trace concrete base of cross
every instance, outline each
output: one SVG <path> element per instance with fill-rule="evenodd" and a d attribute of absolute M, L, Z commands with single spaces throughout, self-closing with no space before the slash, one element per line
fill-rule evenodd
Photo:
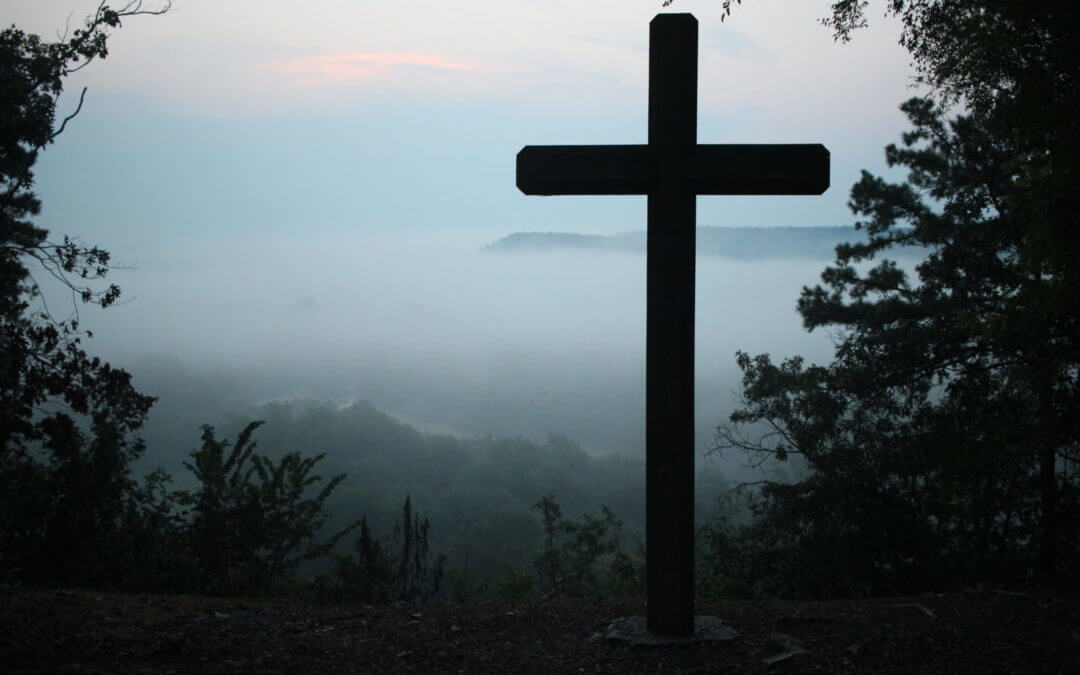
<path fill-rule="evenodd" d="M 718 618 L 710 616 L 695 616 L 693 635 L 677 636 L 658 635 L 647 629 L 645 618 L 640 616 L 630 616 L 616 619 L 609 626 L 605 635 L 605 640 L 624 643 L 633 646 L 651 647 L 670 646 L 719 641 L 731 641 L 739 636 L 734 630 L 722 623 Z"/>

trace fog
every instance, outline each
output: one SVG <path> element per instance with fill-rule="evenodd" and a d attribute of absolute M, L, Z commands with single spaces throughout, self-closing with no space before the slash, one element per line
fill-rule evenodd
<path fill-rule="evenodd" d="M 201 423 L 217 423 L 231 415 L 256 414 L 251 405 L 270 400 L 311 398 L 342 403 L 362 399 L 423 429 L 468 435 L 489 434 L 543 439 L 549 431 L 567 435 L 592 452 L 643 453 L 645 257 L 625 252 L 556 250 L 538 253 L 498 254 L 480 249 L 511 230 L 365 236 L 265 241 L 217 239 L 195 247 L 166 246 L 136 253 L 136 268 L 115 273 L 126 302 L 104 311 L 83 312 L 83 324 L 96 334 L 89 350 L 133 372 L 138 387 L 160 398 L 147 428 L 148 444 L 191 449 Z M 717 424 L 733 410 L 738 379 L 734 351 L 767 352 L 779 357 L 798 353 L 818 362 L 829 358 L 828 336 L 804 331 L 794 308 L 801 287 L 815 282 L 827 260 L 742 261 L 699 255 L 697 271 L 697 444 L 706 448 Z"/>

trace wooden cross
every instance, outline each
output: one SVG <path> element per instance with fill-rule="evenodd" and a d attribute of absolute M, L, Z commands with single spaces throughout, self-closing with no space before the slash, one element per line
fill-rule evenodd
<path fill-rule="evenodd" d="M 517 187 L 527 195 L 647 194 L 646 442 L 647 629 L 663 636 L 691 636 L 694 631 L 694 332 L 696 195 L 810 195 L 823 193 L 829 186 L 829 151 L 822 145 L 698 145 L 696 138 L 697 94 L 697 21 L 691 14 L 660 14 L 650 24 L 648 145 L 605 146 L 525 146 L 517 156 Z"/>

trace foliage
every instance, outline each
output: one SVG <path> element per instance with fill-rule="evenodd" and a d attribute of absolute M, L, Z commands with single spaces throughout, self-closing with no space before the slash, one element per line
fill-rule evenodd
<path fill-rule="evenodd" d="M 276 462 L 254 452 L 253 432 L 261 423 L 249 423 L 232 448 L 227 440 L 217 441 L 212 428 L 204 425 L 202 447 L 190 453 L 194 462 L 187 464 L 201 487 L 194 491 L 171 491 L 171 477 L 162 470 L 153 471 L 142 483 L 131 480 L 127 467 L 136 451 L 127 447 L 125 437 L 88 436 L 69 419 L 59 418 L 50 430 L 48 450 L 54 454 L 50 465 L 27 463 L 14 468 L 11 489 L 0 507 L 5 545 L 3 579 L 48 586 L 104 586 L 131 590 L 222 594 L 278 592 L 297 588 L 297 569 L 302 563 L 327 556 L 351 527 L 345 527 L 322 543 L 315 542 L 329 516 L 323 504 L 345 476 L 337 475 L 313 495 L 308 492 L 322 478 L 310 474 L 322 457 L 289 452 Z M 368 573 L 378 563 L 381 549 L 370 544 L 365 522 L 360 545 Z"/>
<path fill-rule="evenodd" d="M 0 507 L 0 574 L 42 582 L 76 584 L 112 584 L 131 575 L 143 576 L 136 561 L 151 545 L 152 534 L 170 523 L 158 497 L 167 477 L 155 473 L 141 484 L 131 477 L 130 464 L 143 453 L 142 443 L 130 437 L 141 426 L 154 399 L 134 391 L 128 374 L 86 354 L 81 345 L 78 302 L 108 307 L 119 298 L 119 288 L 97 284 L 111 268 L 108 251 L 86 246 L 68 237 L 50 242 L 47 231 L 32 224 L 42 205 L 33 191 L 33 167 L 40 151 L 55 141 L 82 105 L 56 125 L 56 108 L 65 76 L 106 55 L 107 30 L 120 26 L 121 18 L 141 14 L 159 14 L 169 9 L 145 10 L 136 1 L 116 11 L 102 4 L 72 36 L 50 44 L 13 26 L 0 32 L 0 216 L 0 489 L 6 496 Z M 43 273 L 71 293 L 74 313 L 66 319 L 52 315 L 36 276 Z"/>
<path fill-rule="evenodd" d="M 1052 118 L 1038 122 L 1036 111 L 1060 107 L 1076 99 L 1077 45 L 1080 8 L 1068 0 L 1046 0 L 1036 3 L 1013 0 L 969 0 L 961 3 L 944 0 L 887 0 L 886 11 L 900 18 L 903 28 L 899 43 L 910 52 L 923 82 L 953 100 L 963 100 L 975 114 L 984 115 L 1001 106 L 1022 114 L 1041 129 L 1074 124 L 1064 119 Z M 831 6 L 831 16 L 821 22 L 834 30 L 836 40 L 849 41 L 856 30 L 866 26 L 866 0 L 837 0 Z"/>
<path fill-rule="evenodd" d="M 623 550 L 620 534 L 622 522 L 607 506 L 602 506 L 599 518 L 584 512 L 580 522 L 563 519 L 561 508 L 552 495 L 545 495 L 534 507 L 540 511 L 544 527 L 543 548 L 536 558 L 535 566 L 542 583 L 554 593 L 574 596 L 637 593 L 644 589 L 644 570 L 641 552 L 636 560 Z"/>
<path fill-rule="evenodd" d="M 64 413 L 44 411 L 60 407 L 88 416 L 125 434 L 139 427 L 153 400 L 133 390 L 129 375 L 89 356 L 81 349 L 78 318 L 58 319 L 51 314 L 35 277 L 35 267 L 67 288 L 78 301 L 107 307 L 116 301 L 121 291 L 114 284 L 102 289 L 91 285 L 110 271 L 110 255 L 98 247 L 87 247 L 65 236 L 60 242 L 48 241 L 48 233 L 29 220 L 40 212 L 41 202 L 33 192 L 33 168 L 40 151 L 55 140 L 79 108 L 55 128 L 56 108 L 65 76 L 106 55 L 107 29 L 119 26 L 121 18 L 138 14 L 165 12 L 169 7 L 154 11 L 142 10 L 140 3 L 131 3 L 118 11 L 101 4 L 82 29 L 76 30 L 70 39 L 50 44 L 13 26 L 0 32 L 0 76 L 5 86 L 0 108 L 0 334 L 4 357 L 0 367 L 0 405 L 5 412 L 0 423 L 0 445 L 6 456 L 25 457 L 28 443 L 45 438 L 49 426 L 44 420 Z"/>
<path fill-rule="evenodd" d="M 808 329 L 826 327 L 836 332 L 836 357 L 829 366 L 806 366 L 798 356 L 774 365 L 768 355 L 739 354 L 744 404 L 719 431 L 717 449 L 739 448 L 759 461 L 790 461 L 804 469 L 805 477 L 792 485 L 770 480 L 748 488 L 758 519 L 750 526 L 717 525 L 706 534 L 715 559 L 746 561 L 722 565 L 725 577 L 757 592 L 816 594 L 895 592 L 973 582 L 1054 584 L 1077 563 L 1080 522 L 1077 430 L 1080 317 L 1079 238 L 1075 236 L 1080 128 L 1075 113 L 1080 92 L 1080 6 L 1066 0 L 1033 3 L 1014 0 L 889 0 L 885 10 L 901 20 L 900 44 L 912 55 L 918 78 L 939 100 L 914 99 L 902 106 L 915 128 L 885 152 L 889 163 L 909 169 L 907 184 L 893 184 L 865 173 L 852 190 L 850 203 L 871 241 L 837 248 L 837 263 L 822 274 L 824 286 L 805 290 L 798 306 Z M 866 0 L 836 0 L 825 23 L 843 43 L 868 22 Z M 886 260 L 870 268 L 869 261 L 908 245 L 924 246 L 928 253 L 910 281 L 907 269 Z M 943 106 L 962 105 L 967 114 L 945 123 Z"/>
<path fill-rule="evenodd" d="M 323 503 L 346 475 L 336 475 L 314 496 L 303 496 L 308 487 L 323 479 L 310 473 L 324 455 L 304 457 L 298 452 L 287 453 L 277 463 L 254 452 L 256 443 L 250 436 L 263 422 L 257 421 L 247 424 L 230 451 L 228 440 L 217 441 L 212 426 L 203 426 L 202 447 L 192 452 L 193 463 L 185 463 L 202 485 L 197 492 L 184 494 L 180 500 L 193 508 L 190 535 L 195 559 L 204 588 L 219 593 L 239 594 L 265 593 L 292 584 L 299 563 L 326 555 L 355 524 L 343 528 L 323 543 L 315 543 L 315 538 L 328 517 Z"/>
<path fill-rule="evenodd" d="M 429 594 L 437 594 L 442 580 L 445 559 L 445 555 L 440 555 L 431 574 L 430 589 L 428 583 L 428 573 L 426 561 L 429 550 L 428 535 L 431 525 L 426 518 L 422 520 L 419 515 L 413 511 L 411 497 L 407 495 L 403 507 L 402 521 L 400 527 L 395 529 L 395 536 L 400 535 L 402 548 L 398 560 L 398 573 L 395 586 L 396 599 L 407 601 L 427 598 Z"/>
<path fill-rule="evenodd" d="M 721 20 L 723 20 L 730 16 L 733 2 L 736 4 L 741 4 L 741 0 L 721 0 Z M 662 4 L 663 7 L 667 7 L 675 3 L 676 0 L 664 0 Z"/>
<path fill-rule="evenodd" d="M 411 498 L 407 495 L 403 505 L 401 522 L 395 526 L 392 542 L 383 542 L 373 537 L 365 516 L 360 521 L 360 535 L 355 542 L 355 554 L 334 554 L 335 568 L 316 579 L 316 586 L 323 595 L 337 599 L 351 599 L 369 603 L 396 601 L 426 601 L 440 593 L 447 559 L 444 553 L 439 555 L 429 573 L 428 564 L 430 523 L 413 510 Z M 395 543 L 400 543 L 400 551 L 395 557 L 389 553 Z"/>
<path fill-rule="evenodd" d="M 1080 125 L 1074 113 L 1080 100 L 1080 7 L 1072 0 L 1044 0 L 1036 3 L 1020 0 L 886 0 L 885 13 L 898 17 L 903 28 L 898 42 L 911 54 L 919 80 L 947 103 L 960 103 L 987 126 L 1018 141 L 1021 161 L 1029 167 L 1022 174 L 1030 189 L 1011 198 L 1041 204 L 1046 223 L 1056 222 L 1047 234 L 1055 245 L 1066 245 L 1065 250 L 1048 245 L 1042 253 L 1065 262 L 1075 258 L 1077 244 L 1069 226 L 1076 211 L 1076 153 L 1080 139 Z M 836 41 L 849 42 L 858 30 L 868 25 L 868 0 L 834 0 L 821 23 L 832 29 Z M 721 0 L 722 16 L 730 16 L 733 0 Z"/>
<path fill-rule="evenodd" d="M 644 463 L 638 456 L 590 454 L 568 438 L 553 434 L 545 440 L 491 437 L 460 438 L 423 434 L 361 401 L 344 407 L 299 401 L 273 404 L 258 410 L 258 417 L 268 421 L 259 431 L 260 450 L 274 457 L 296 446 L 327 455 L 321 467 L 328 473 L 348 472 L 349 476 L 326 502 L 329 509 L 342 517 L 328 523 L 336 528 L 346 526 L 345 515 L 365 514 L 372 532 L 388 534 L 399 526 L 405 493 L 430 521 L 431 550 L 448 554 L 447 581 L 465 595 L 488 592 L 505 567 L 533 570 L 534 555 L 543 531 L 533 506 L 539 494 L 556 493 L 567 517 L 576 520 L 586 510 L 606 503 L 625 520 L 622 532 L 635 540 L 643 532 Z M 698 491 L 702 504 L 710 503 L 722 486 L 709 484 Z M 243 427 L 230 424 L 224 428 L 234 435 Z"/>
<path fill-rule="evenodd" d="M 747 537 L 740 539 L 751 519 L 751 506 L 748 502 L 748 490 L 736 487 L 717 499 L 717 511 L 699 527 L 695 535 L 695 593 L 698 597 L 710 599 L 747 598 L 763 594 L 761 590 L 775 587 L 774 579 L 769 575 L 767 582 L 763 583 L 762 563 L 772 563 L 768 558 L 761 560 L 741 549 L 745 544 L 763 542 L 763 537 Z"/>
<path fill-rule="evenodd" d="M 42 425 L 48 436 L 43 448 L 45 462 L 31 457 L 18 461 L 9 458 L 0 471 L 5 497 L 0 503 L 0 578 L 42 585 L 81 586 L 125 586 L 133 588 L 159 588 L 171 582 L 164 557 L 167 541 L 174 537 L 180 525 L 167 489 L 170 477 L 162 471 L 155 471 L 140 482 L 132 478 L 128 465 L 143 450 L 140 445 L 96 422 L 88 434 L 68 416 L 56 415 Z"/>
<path fill-rule="evenodd" d="M 1070 0 L 1027 2 L 1020 0 L 970 0 L 962 3 L 943 0 L 889 0 L 888 11 L 900 18 L 903 26 L 900 42 L 911 53 L 921 81 L 947 103 L 959 103 L 996 137 L 1010 139 L 1012 188 L 1001 203 L 1024 228 L 1024 254 L 1043 265 L 1051 277 L 1044 298 L 1045 310 L 1076 317 L 1080 306 L 1075 290 L 1080 283 L 1075 261 L 1080 253 L 1080 239 L 1074 235 L 1080 196 L 1076 190 L 1080 166 L 1075 159 L 1080 151 L 1080 124 L 1075 113 L 1080 101 L 1080 5 Z M 833 17 L 827 21 L 839 39 L 846 40 L 864 21 L 865 2 L 842 0 L 833 4 Z"/>
<path fill-rule="evenodd" d="M 325 574 L 317 580 L 317 584 L 324 595 L 330 595 L 339 599 L 350 599 L 370 604 L 388 602 L 391 597 L 391 590 L 395 577 L 395 568 L 394 561 L 381 541 L 373 537 L 365 515 L 360 521 L 360 534 L 354 544 L 355 555 L 334 554 L 335 567 L 331 573 Z"/>
<path fill-rule="evenodd" d="M 743 374 L 743 405 L 719 431 L 717 449 L 740 448 L 761 459 L 801 460 L 807 476 L 793 485 L 767 481 L 760 489 L 757 524 L 742 531 L 740 553 L 759 563 L 754 572 L 772 577 L 771 591 L 814 594 L 897 593 L 976 582 L 1029 583 L 1037 574 L 1048 583 L 1075 562 L 1075 550 L 1065 553 L 1080 521 L 1078 494 L 1080 440 L 1072 423 L 1078 411 L 1076 318 L 1057 307 L 1060 277 L 1045 259 L 1031 253 L 1029 213 L 1011 208 L 1013 192 L 1025 189 L 1015 178 L 1016 139 L 995 134 L 970 116 L 944 122 L 942 110 L 926 99 L 913 99 L 902 106 L 915 128 L 904 136 L 904 146 L 886 148 L 888 162 L 909 168 L 908 184 L 892 184 L 866 173 L 853 188 L 851 204 L 871 238 L 867 243 L 837 247 L 837 262 L 821 275 L 826 287 L 805 288 L 798 307 L 808 329 L 829 326 L 839 329 L 835 359 L 829 366 L 806 366 L 798 356 L 775 365 L 767 355 L 737 357 Z M 931 251 L 915 269 L 919 283 L 910 282 L 907 272 L 888 259 L 862 272 L 857 266 L 894 246 L 914 243 Z"/>
<path fill-rule="evenodd" d="M 1075 290 L 1080 283 L 1075 262 L 1080 254 L 1080 238 L 1075 236 L 1076 213 L 1080 212 L 1080 194 L 1075 190 L 1080 169 L 1080 124 L 1075 113 L 1080 103 L 1080 6 L 1072 0 L 1029 2 L 1023 0 L 888 0 L 885 11 L 901 20 L 900 44 L 911 54 L 919 82 L 929 88 L 944 104 L 960 104 L 993 136 L 1011 140 L 1011 189 L 999 206 L 1010 209 L 1016 222 L 1023 222 L 1025 233 L 1023 244 L 1026 254 L 1039 260 L 1054 277 L 1044 297 L 1047 311 L 1076 316 L 1080 306 Z M 845 43 L 866 23 L 867 0 L 835 0 L 822 23 L 834 30 L 834 38 Z M 724 10 L 730 11 L 731 0 L 723 0 Z"/>
<path fill-rule="evenodd" d="M 561 508 L 555 501 L 553 495 L 546 495 L 534 506 L 541 512 L 544 528 L 544 547 L 536 562 L 537 571 L 543 581 L 551 588 L 557 592 L 561 581 L 565 575 L 563 561 L 556 543 L 556 538 L 559 532 L 562 516 Z"/>
<path fill-rule="evenodd" d="M 537 580 L 534 574 L 527 571 L 506 566 L 496 576 L 492 585 L 492 591 L 495 596 L 503 598 L 520 599 L 534 595 L 537 588 Z"/>

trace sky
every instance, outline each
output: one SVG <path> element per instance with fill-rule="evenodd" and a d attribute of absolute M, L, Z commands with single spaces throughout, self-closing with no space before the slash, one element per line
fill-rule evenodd
<path fill-rule="evenodd" d="M 40 160 L 37 182 L 46 202 L 43 225 L 123 247 L 162 241 L 163 237 L 322 235 L 383 232 L 562 230 L 608 233 L 644 227 L 644 197 L 528 198 L 514 188 L 514 156 L 527 144 L 642 143 L 646 135 L 648 21 L 660 11 L 693 12 L 700 22 L 699 142 L 822 142 L 833 154 L 832 188 L 822 197 L 709 197 L 698 200 L 701 225 L 848 225 L 847 192 L 861 168 L 883 170 L 883 145 L 895 141 L 905 124 L 896 107 L 912 93 L 908 55 L 897 45 L 898 29 L 877 1 L 870 7 L 871 26 L 848 45 L 837 44 L 818 20 L 828 12 L 828 0 L 748 0 L 722 23 L 719 0 L 679 0 L 667 9 L 657 0 L 473 0 L 469 2 L 330 0 L 303 4 L 273 0 L 177 0 L 167 16 L 130 18 L 109 38 L 110 57 L 69 79 L 68 94 L 90 87 L 80 118 Z M 62 0 L 1 0 L 5 20 L 48 37 L 89 13 L 97 2 Z M 74 106 L 70 94 L 60 111 Z"/>
<path fill-rule="evenodd" d="M 482 245 L 516 231 L 565 231 L 603 235 L 645 228 L 645 197 L 527 197 L 515 189 L 514 156 L 524 145 L 646 142 L 648 23 L 660 11 L 693 12 L 700 24 L 698 142 L 824 143 L 832 154 L 832 187 L 821 197 L 699 197 L 698 224 L 721 226 L 850 226 L 847 193 L 863 168 L 884 173 L 883 148 L 906 128 L 897 106 L 912 95 L 910 61 L 880 0 L 869 4 L 870 27 L 842 46 L 818 22 L 829 10 L 829 0 L 747 0 L 721 22 L 720 0 L 680 0 L 665 10 L 659 0 L 474 0 L 467 2 L 344 0 L 177 0 L 165 16 L 130 17 L 109 39 L 109 57 L 70 77 L 58 114 L 73 110 L 81 87 L 89 88 L 82 111 L 36 166 L 42 226 L 105 247 L 124 268 L 111 276 L 124 290 L 123 303 L 102 313 L 83 311 L 83 325 L 95 331 L 93 351 L 129 369 L 147 356 L 164 355 L 212 368 L 235 367 L 266 376 L 260 396 L 316 395 L 361 398 L 421 421 L 507 435 L 562 430 L 603 448 L 640 436 L 644 340 L 644 265 L 640 257 L 539 256 L 495 258 L 477 252 Z M 814 283 L 822 262 L 769 266 L 701 260 L 698 266 L 699 417 L 703 432 L 730 407 L 735 349 L 828 357 L 829 336 L 804 333 L 794 307 L 801 285 Z M 94 0 L 0 0 L 2 22 L 50 37 L 93 11 Z M 586 428 L 599 411 L 626 424 L 608 435 Z"/>

